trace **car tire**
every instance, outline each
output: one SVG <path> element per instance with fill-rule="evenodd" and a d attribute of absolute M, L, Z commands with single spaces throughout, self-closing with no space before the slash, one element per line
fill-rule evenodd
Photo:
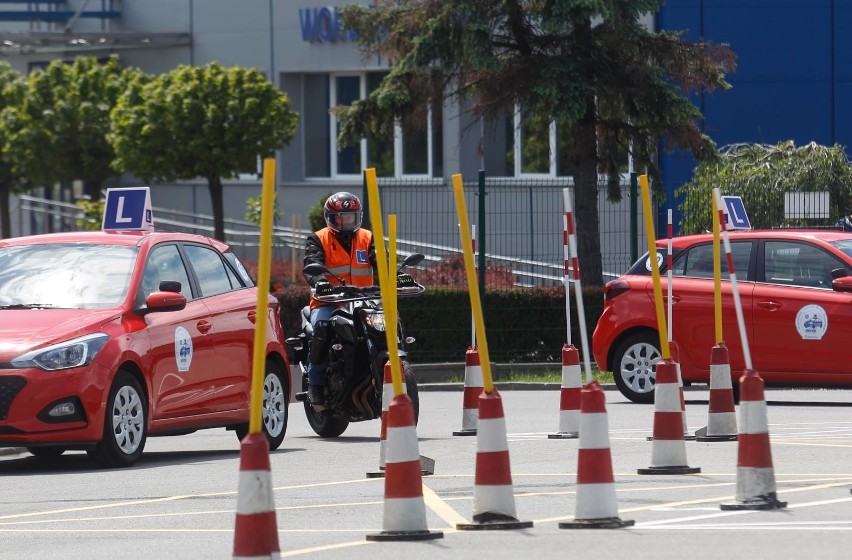
<path fill-rule="evenodd" d="M 654 397 L 656 366 L 661 357 L 658 335 L 652 331 L 643 331 L 629 335 L 618 346 L 613 355 L 612 362 L 613 375 L 617 387 L 624 396 L 633 402 L 646 404 L 654 402 Z"/>
<path fill-rule="evenodd" d="M 147 418 L 147 399 L 138 380 L 127 371 L 119 370 L 114 379 L 107 400 L 104 421 L 103 439 L 88 454 L 98 465 L 109 468 L 121 468 L 133 465 L 141 456 L 145 446 L 148 431 Z"/>
<path fill-rule="evenodd" d="M 50 446 L 28 447 L 25 449 L 31 454 L 37 458 L 46 460 L 58 458 L 60 456 L 68 449 L 62 446 L 56 446 L 52 445 Z"/>
<path fill-rule="evenodd" d="M 287 427 L 289 410 L 288 410 L 290 390 L 288 378 L 273 361 L 267 360 L 263 388 L 261 429 L 268 442 L 271 451 L 278 449 L 283 442 Z M 249 433 L 249 423 L 238 425 L 235 430 L 237 437 L 241 442 Z"/>

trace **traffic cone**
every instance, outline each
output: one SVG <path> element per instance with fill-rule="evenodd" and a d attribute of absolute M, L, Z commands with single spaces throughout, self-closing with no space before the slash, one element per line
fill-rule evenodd
<path fill-rule="evenodd" d="M 391 361 L 387 361 L 384 366 L 383 375 L 382 410 L 381 417 L 379 470 L 366 473 L 367 478 L 381 478 L 385 476 L 386 465 L 387 431 L 387 415 L 390 403 L 394 397 L 394 392 L 390 362 Z M 421 474 L 433 474 L 435 470 L 428 471 L 421 468 Z M 406 393 L 406 386 L 403 381 L 402 387 L 403 393 Z"/>
<path fill-rule="evenodd" d="M 738 510 L 753 509 L 758 510 L 786 508 L 787 503 L 777 500 L 774 474 L 771 455 L 763 380 L 755 370 L 747 369 L 740 380 L 740 409 L 738 446 L 736 502 L 720 504 L 721 510 Z"/>
<path fill-rule="evenodd" d="M 483 380 L 481 367 L 478 352 L 476 347 L 471 347 L 466 351 L 465 358 L 465 369 L 462 426 L 462 430 L 453 432 L 453 436 L 469 436 L 477 434 L 478 412 L 478 401 L 479 397 L 483 391 Z"/>
<path fill-rule="evenodd" d="M 643 469 L 638 469 L 638 474 L 691 474 L 700 472 L 700 468 L 687 467 L 685 442 L 683 432 L 682 410 L 680 405 L 677 369 L 675 362 L 669 359 L 658 362 L 656 368 L 655 409 L 652 448 L 652 463 L 650 467 Z"/>
<path fill-rule="evenodd" d="M 682 416 L 683 431 L 685 440 L 694 440 L 696 436 L 689 434 L 687 424 L 687 419 L 685 407 L 685 403 L 684 386 L 681 371 L 679 356 L 679 348 L 675 341 L 671 341 L 670 344 L 671 359 L 676 363 L 676 367 L 680 401 Z"/>
<path fill-rule="evenodd" d="M 577 438 L 579 429 L 582 380 L 579 358 L 579 353 L 576 347 L 565 343 L 562 349 L 562 373 L 560 399 L 559 432 L 548 434 L 548 439 L 570 439 Z"/>
<path fill-rule="evenodd" d="M 623 521 L 619 518 L 616 498 L 608 432 L 608 422 L 605 404 L 605 395 L 598 382 L 594 381 L 581 390 L 581 405 L 575 515 L 573 522 L 560 522 L 559 527 L 564 529 L 575 528 L 617 528 L 634 525 L 634 520 Z"/>
<path fill-rule="evenodd" d="M 425 502 L 423 498 L 420 460 L 414 416 L 413 404 L 407 393 L 394 397 L 388 408 L 387 423 L 387 454 L 384 499 L 383 532 L 366 536 L 367 541 L 410 541 L 443 538 L 443 532 L 429 531 L 426 524 Z"/>
<path fill-rule="evenodd" d="M 728 350 L 723 342 L 714 346 L 711 351 L 709 402 L 707 427 L 696 432 L 696 441 L 737 441 L 737 426 Z"/>
<path fill-rule="evenodd" d="M 280 558 L 280 552 L 270 468 L 268 439 L 260 432 L 249 433 L 242 441 L 240 448 L 240 469 L 233 555 L 233 560 L 256 559 L 267 559 L 276 560 Z"/>
<path fill-rule="evenodd" d="M 479 398 L 479 416 L 473 511 L 473 523 L 457 524 L 456 529 L 461 530 L 492 529 L 517 529 L 533 527 L 533 521 L 519 521 L 516 517 L 516 513 L 510 469 L 510 461 L 505 423 L 501 397 L 496 389 L 489 393 L 483 392 Z"/>

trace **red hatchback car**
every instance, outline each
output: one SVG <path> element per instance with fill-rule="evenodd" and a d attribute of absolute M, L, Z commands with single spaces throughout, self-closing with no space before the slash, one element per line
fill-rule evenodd
<path fill-rule="evenodd" d="M 754 368 L 769 385 L 852 386 L 852 369 L 847 364 L 846 346 L 852 337 L 852 234 L 831 230 L 777 230 L 737 230 L 729 233 L 748 342 Z M 626 274 L 606 284 L 604 309 L 592 337 L 593 353 L 600 369 L 612 371 L 619 390 L 633 402 L 654 402 L 655 364 L 661 357 L 650 265 L 646 254 Z M 676 344 L 684 383 L 708 383 L 711 349 L 716 343 L 715 329 L 712 234 L 703 234 L 673 238 L 672 339 Z M 722 254 L 722 275 L 723 339 L 729 350 L 734 388 L 745 366 L 726 260 Z M 663 296 L 667 294 L 666 240 L 657 241 Z"/>
<path fill-rule="evenodd" d="M 266 317 L 256 317 L 257 291 L 245 269 L 224 243 L 190 233 L 86 232 L 42 235 L 0 240 L 0 446 L 24 446 L 37 457 L 56 457 L 68 449 L 85 449 L 100 466 L 125 467 L 138 461 L 148 436 L 190 433 L 200 428 L 226 427 L 242 438 L 248 431 L 254 337 L 257 321 L 266 321 L 266 358 L 263 392 L 262 428 L 273 450 L 281 444 L 286 430 L 292 383 L 279 320 L 277 300 L 270 295 Z"/>

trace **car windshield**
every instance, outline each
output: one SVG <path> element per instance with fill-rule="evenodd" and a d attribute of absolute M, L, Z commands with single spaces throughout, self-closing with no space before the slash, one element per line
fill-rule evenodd
<path fill-rule="evenodd" d="M 831 242 L 831 244 L 844 253 L 852 258 L 852 240 L 847 240 L 842 240 Z"/>
<path fill-rule="evenodd" d="M 37 245 L 0 247 L 0 309 L 53 307 L 60 308 L 107 308 L 117 306 L 126 295 L 137 254 L 137 247 L 114 245 L 90 244 L 47 244 Z"/>

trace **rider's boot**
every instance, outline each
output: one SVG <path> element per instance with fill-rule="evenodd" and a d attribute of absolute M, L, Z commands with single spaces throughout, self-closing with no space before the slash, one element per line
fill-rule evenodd
<path fill-rule="evenodd" d="M 313 385 L 309 385 L 308 398 L 310 403 L 316 411 L 320 411 L 326 408 L 325 404 L 324 387 L 323 385 L 311 384 Z"/>

